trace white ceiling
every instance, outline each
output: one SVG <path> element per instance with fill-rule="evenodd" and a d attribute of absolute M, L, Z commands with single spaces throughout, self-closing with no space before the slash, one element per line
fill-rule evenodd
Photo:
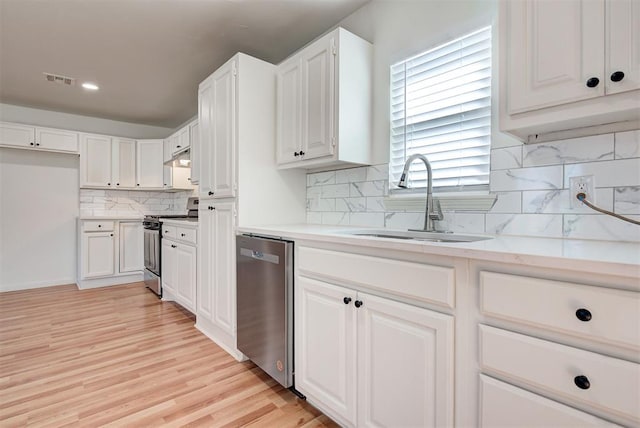
<path fill-rule="evenodd" d="M 0 0 L 0 102 L 137 123 L 174 128 L 197 113 L 197 84 L 239 50 L 276 64 L 359 8 L 370 0 Z M 77 78 L 77 84 L 72 87 L 46 82 L 42 72 L 47 72 Z M 95 81 L 102 89 L 90 93 L 79 86 L 82 81 Z"/>

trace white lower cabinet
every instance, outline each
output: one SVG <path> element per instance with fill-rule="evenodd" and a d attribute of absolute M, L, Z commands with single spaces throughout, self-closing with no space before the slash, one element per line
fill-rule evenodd
<path fill-rule="evenodd" d="M 115 275 L 115 240 L 113 231 L 106 231 L 104 232 L 86 232 L 82 233 L 82 251 L 83 255 L 82 266 L 82 278 L 86 279 L 100 277 Z"/>
<path fill-rule="evenodd" d="M 640 426 L 640 365 L 637 358 L 640 345 L 640 292 L 600 286 L 572 277 L 571 282 L 538 278 L 517 272 L 510 272 L 508 267 L 505 272 L 479 271 L 479 310 L 486 317 L 478 329 L 480 378 L 480 425 L 488 427 L 501 426 L 602 426 L 611 424 L 608 420 L 624 425 Z M 606 285 L 616 286 L 617 278 L 607 278 Z M 554 271 L 546 270 L 543 275 L 553 275 Z M 499 382 L 493 377 L 514 385 Z M 619 355 L 629 355 L 626 360 Z"/>
<path fill-rule="evenodd" d="M 143 229 L 141 220 L 110 219 L 81 219 L 78 223 L 78 232 L 79 254 L 77 283 L 80 289 L 100 287 L 135 282 L 143 280 L 144 263 L 143 259 L 144 251 L 143 247 L 144 243 Z"/>
<path fill-rule="evenodd" d="M 235 235 L 236 215 L 235 202 L 215 202 L 211 199 L 200 199 L 199 208 L 199 227 L 198 234 L 199 256 L 198 282 L 197 320 L 196 327 L 230 353 L 237 358 L 242 358 L 236 347 L 236 261 Z"/>
<path fill-rule="evenodd" d="M 341 423 L 350 426 L 404 426 L 408 427 L 453 426 L 453 345 L 454 325 L 452 316 L 309 278 L 299 276 L 296 283 L 295 312 L 296 338 L 295 358 L 296 364 L 296 388 L 314 404 Z"/>
<path fill-rule="evenodd" d="M 129 222 L 119 222 L 119 273 L 125 273 L 144 270 L 144 247 L 143 227 L 140 221 L 133 221 Z"/>
<path fill-rule="evenodd" d="M 196 277 L 197 255 L 198 250 L 195 244 L 196 227 L 163 225 L 163 235 L 161 253 L 162 257 L 161 270 L 163 300 L 175 301 L 191 312 L 196 313 Z M 164 233 L 165 229 L 171 233 Z"/>

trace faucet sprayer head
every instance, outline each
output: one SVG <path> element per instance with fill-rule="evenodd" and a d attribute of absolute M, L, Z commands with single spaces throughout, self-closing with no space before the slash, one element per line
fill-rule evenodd
<path fill-rule="evenodd" d="M 397 186 L 401 188 L 407 188 L 406 179 L 406 174 L 404 171 L 401 176 L 400 180 Z"/>

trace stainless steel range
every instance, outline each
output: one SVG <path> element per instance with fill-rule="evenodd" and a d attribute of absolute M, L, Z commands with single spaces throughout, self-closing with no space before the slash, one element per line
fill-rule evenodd
<path fill-rule="evenodd" d="M 198 197 L 192 197 L 188 199 L 187 207 L 188 211 L 186 215 L 146 215 L 143 221 L 144 235 L 144 262 L 145 266 L 144 277 L 144 281 L 148 289 L 154 292 L 158 297 L 162 297 L 161 264 L 162 219 L 183 219 L 193 221 L 198 221 Z"/>

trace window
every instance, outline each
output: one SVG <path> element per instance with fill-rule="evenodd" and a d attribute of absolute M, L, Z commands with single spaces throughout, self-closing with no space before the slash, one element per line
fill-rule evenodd
<path fill-rule="evenodd" d="M 391 66 L 391 98 L 390 187 L 395 191 L 407 157 L 417 153 L 425 154 L 432 166 L 434 192 L 489 190 L 491 126 L 491 27 L 488 27 Z M 408 184 L 410 188 L 424 188 L 428 185 L 425 165 L 418 160 L 411 165 Z"/>

